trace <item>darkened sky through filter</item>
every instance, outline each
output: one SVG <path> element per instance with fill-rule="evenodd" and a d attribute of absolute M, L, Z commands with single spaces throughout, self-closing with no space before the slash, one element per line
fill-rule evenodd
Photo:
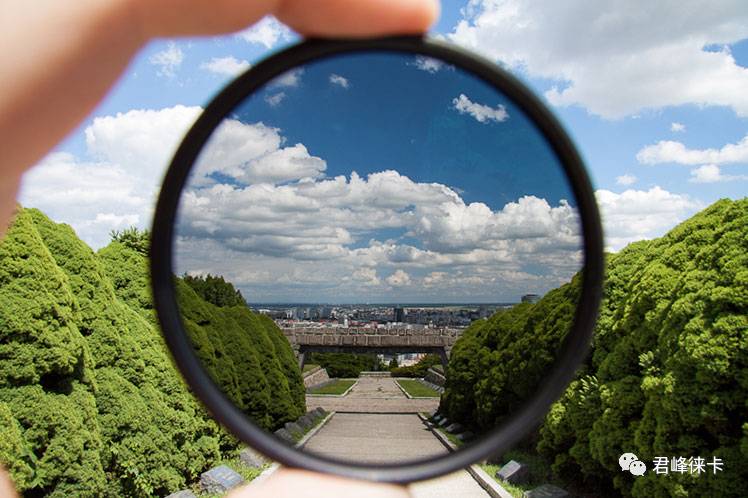
<path fill-rule="evenodd" d="M 573 197 L 558 160 L 534 126 L 509 99 L 473 76 L 432 59 L 392 53 L 362 53 L 325 59 L 284 74 L 242 103 L 215 132 L 197 162 L 180 204 L 175 272 L 222 275 L 240 288 L 250 303 L 307 302 L 311 303 L 420 302 L 513 302 L 526 293 L 543 293 L 569 280 L 581 265 L 580 230 Z"/>

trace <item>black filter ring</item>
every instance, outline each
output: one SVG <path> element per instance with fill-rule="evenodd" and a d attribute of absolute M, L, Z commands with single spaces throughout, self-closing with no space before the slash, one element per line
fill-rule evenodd
<path fill-rule="evenodd" d="M 449 473 L 506 450 L 539 424 L 553 402 L 563 393 L 588 351 L 601 297 L 603 276 L 603 236 L 599 214 L 592 187 L 581 158 L 572 142 L 556 118 L 534 94 L 514 77 L 493 63 L 445 42 L 419 37 L 390 37 L 376 39 L 306 40 L 267 58 L 254 66 L 231 83 L 209 104 L 186 135 L 169 166 L 158 200 L 153 222 L 150 255 L 153 298 L 165 340 L 178 367 L 191 389 L 204 404 L 215 419 L 240 439 L 274 460 L 287 466 L 375 481 L 404 483 L 422 480 Z M 524 403 L 503 425 L 484 435 L 476 442 L 448 455 L 395 464 L 365 464 L 342 461 L 295 449 L 254 424 L 219 389 L 202 366 L 191 345 L 181 319 L 175 292 L 173 265 L 174 226 L 181 193 L 196 159 L 214 130 L 237 105 L 272 79 L 287 71 L 322 58 L 364 52 L 387 52 L 431 57 L 466 71 L 492 86 L 512 100 L 530 119 L 546 139 L 560 160 L 576 200 L 583 233 L 584 260 L 581 294 L 572 328 L 562 344 L 553 370 L 533 397 Z"/>

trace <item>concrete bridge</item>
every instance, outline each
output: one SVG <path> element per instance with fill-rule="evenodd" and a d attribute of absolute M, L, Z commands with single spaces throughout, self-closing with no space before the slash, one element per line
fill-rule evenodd
<path fill-rule="evenodd" d="M 383 354 L 423 353 L 439 354 L 445 367 L 453 345 L 464 329 L 448 328 L 427 328 L 417 329 L 401 327 L 386 328 L 303 327 L 281 328 L 292 346 L 302 367 L 307 353 L 318 352 L 370 353 Z"/>

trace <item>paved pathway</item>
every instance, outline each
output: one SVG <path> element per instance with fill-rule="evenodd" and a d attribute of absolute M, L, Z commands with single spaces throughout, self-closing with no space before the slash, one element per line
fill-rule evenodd
<path fill-rule="evenodd" d="M 405 461 L 448 453 L 446 449 L 428 429 L 414 412 L 433 410 L 436 406 L 423 410 L 407 403 L 433 400 L 408 400 L 390 378 L 362 377 L 357 385 L 345 398 L 307 398 L 308 407 L 321 406 L 330 409 L 324 403 L 314 404 L 319 400 L 347 400 L 348 412 L 338 412 L 305 444 L 305 449 L 331 457 L 368 463 Z M 411 494 L 416 498 L 463 498 L 484 497 L 489 496 L 465 470 L 433 480 L 410 485 Z M 400 407 L 403 412 L 376 413 L 378 407 L 392 408 Z M 362 413 L 365 407 L 376 409 L 374 413 Z"/>
<path fill-rule="evenodd" d="M 406 397 L 391 377 L 376 377 L 362 376 L 347 395 L 343 397 L 306 396 L 307 409 L 311 410 L 319 406 L 328 411 L 345 412 L 378 413 L 408 413 L 431 412 L 438 408 L 440 398 L 422 399 L 410 399 Z"/>

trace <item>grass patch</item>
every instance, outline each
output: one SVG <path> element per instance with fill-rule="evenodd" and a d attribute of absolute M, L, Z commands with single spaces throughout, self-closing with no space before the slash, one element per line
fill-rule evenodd
<path fill-rule="evenodd" d="M 320 365 L 316 364 L 304 364 L 302 373 L 305 373 L 312 370 L 313 369 L 318 367 Z"/>
<path fill-rule="evenodd" d="M 507 452 L 501 457 L 502 465 L 482 464 L 479 466 L 499 483 L 503 487 L 515 497 L 521 498 L 524 491 L 533 489 L 543 484 L 548 483 L 556 485 L 560 487 L 565 488 L 564 484 L 554 477 L 548 463 L 539 455 L 520 449 L 515 449 Z M 502 481 L 495 477 L 496 472 L 505 464 L 511 460 L 515 460 L 529 467 L 529 474 L 527 483 L 514 485 Z"/>
<path fill-rule="evenodd" d="M 435 390 L 425 385 L 417 379 L 398 379 L 397 382 L 411 397 L 440 397 L 440 394 Z"/>
<path fill-rule="evenodd" d="M 515 498 L 522 498 L 523 492 L 530 489 L 536 486 L 522 485 L 515 485 L 500 480 L 495 477 L 496 472 L 501 469 L 502 465 L 488 464 L 479 464 L 479 467 L 487 473 L 507 491 Z"/>
<path fill-rule="evenodd" d="M 308 391 L 309 394 L 336 395 L 341 395 L 347 391 L 356 381 L 355 379 L 337 379 L 332 382 L 323 386 L 317 388 L 313 388 Z"/>

